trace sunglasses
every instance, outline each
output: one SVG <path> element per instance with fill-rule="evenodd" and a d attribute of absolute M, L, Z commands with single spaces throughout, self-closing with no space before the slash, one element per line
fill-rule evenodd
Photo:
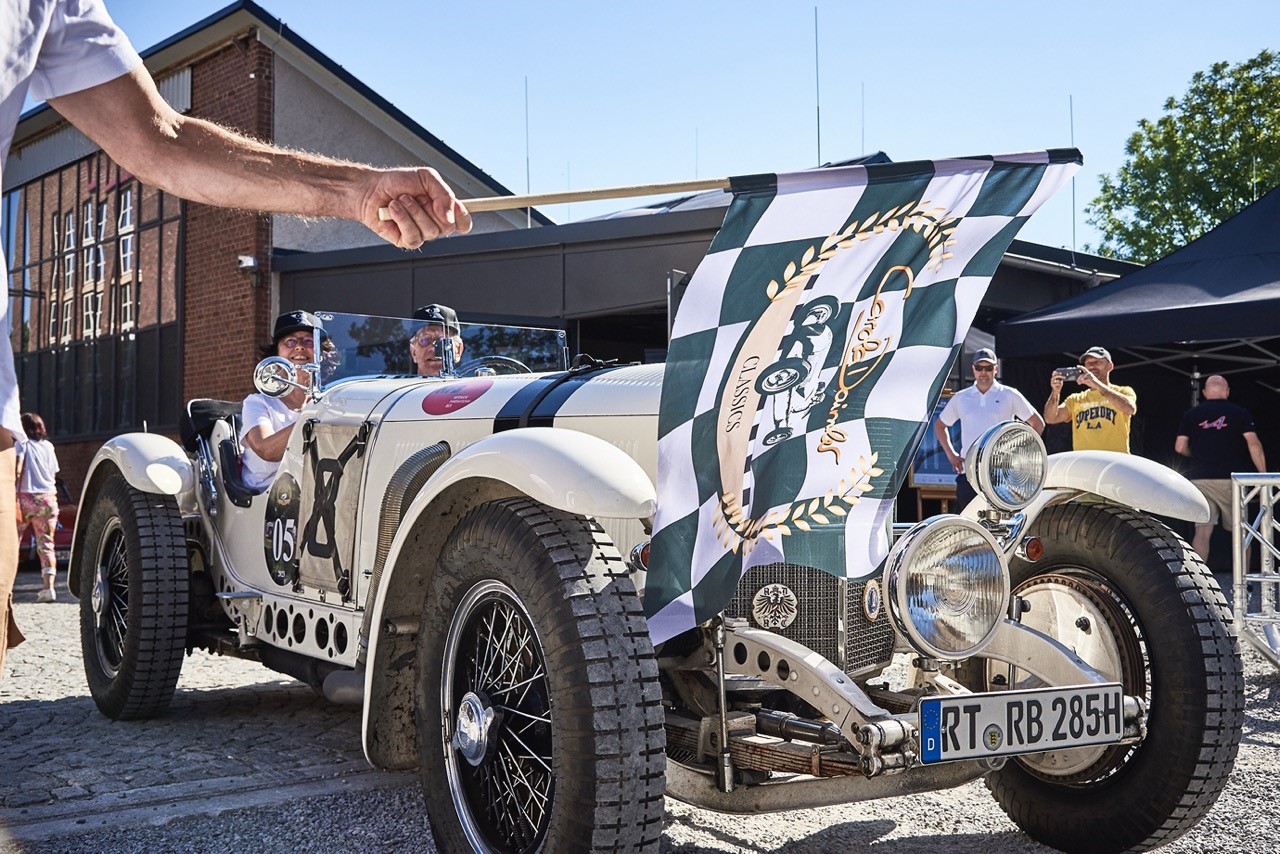
<path fill-rule="evenodd" d="M 415 343 L 421 347 L 426 347 L 433 346 L 435 342 L 441 338 L 448 336 L 448 333 L 438 330 L 431 332 L 422 332 L 410 338 L 411 343 Z"/>
<path fill-rule="evenodd" d="M 985 373 L 994 371 L 995 367 L 991 365 L 974 365 L 972 369 L 976 372 L 981 372 Z"/>
<path fill-rule="evenodd" d="M 284 339 L 280 342 L 286 349 L 291 350 L 300 345 L 307 349 L 314 349 L 314 342 L 312 336 L 292 336 Z"/>

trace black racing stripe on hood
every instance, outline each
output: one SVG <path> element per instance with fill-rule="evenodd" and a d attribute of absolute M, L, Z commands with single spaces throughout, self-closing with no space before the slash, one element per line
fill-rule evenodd
<path fill-rule="evenodd" d="M 615 370 L 621 366 L 613 366 L 569 375 L 561 382 L 552 387 L 542 399 L 537 402 L 528 419 L 528 426 L 553 426 L 554 417 L 574 393 L 586 383 L 610 371 Z"/>
<path fill-rule="evenodd" d="M 567 372 L 542 376 L 525 385 L 505 403 L 495 417 L 493 432 L 500 432 L 511 429 L 527 426 L 529 414 L 548 391 L 571 375 Z"/>
<path fill-rule="evenodd" d="M 555 415 L 564 404 L 585 382 L 606 372 L 622 366 L 606 366 L 593 364 L 575 368 L 565 373 L 547 375 L 529 383 L 518 392 L 506 403 L 495 417 L 494 432 L 532 426 L 552 426 Z"/>

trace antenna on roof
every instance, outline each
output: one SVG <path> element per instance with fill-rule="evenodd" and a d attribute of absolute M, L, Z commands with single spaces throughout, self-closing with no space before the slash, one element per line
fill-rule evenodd
<path fill-rule="evenodd" d="M 819 65 L 818 34 L 818 7 L 814 6 L 814 34 L 815 56 L 815 107 L 817 131 L 817 165 L 821 166 L 823 162 L 821 152 L 820 92 Z"/>
<path fill-rule="evenodd" d="M 1076 191 L 1076 178 L 1074 173 L 1071 179 L 1071 216 L 1072 238 L 1072 264 L 1075 264 L 1074 254 L 1076 250 L 1076 226 L 1077 214 Z M 1075 148 L 1074 131 L 1074 120 L 1073 95 L 1069 95 L 1069 110 L 1070 140 L 1072 148 Z"/>
<path fill-rule="evenodd" d="M 526 195 L 531 194 L 530 163 L 529 120 L 528 79 L 526 74 L 524 81 L 525 130 L 526 156 Z M 526 208 L 526 227 L 531 229 L 531 208 Z"/>

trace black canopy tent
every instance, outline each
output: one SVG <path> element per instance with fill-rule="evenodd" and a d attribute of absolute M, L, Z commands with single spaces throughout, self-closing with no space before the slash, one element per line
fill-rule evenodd
<path fill-rule="evenodd" d="M 1001 357 L 1073 354 L 1094 343 L 1110 347 L 1117 362 L 1132 368 L 1150 364 L 1173 370 L 1193 380 L 1212 373 L 1229 374 L 1280 367 L 1280 191 L 1278 187 L 1254 202 L 1230 220 L 1155 263 L 1081 295 L 1001 324 L 996 335 Z M 1280 390 L 1260 374 L 1250 378 L 1275 391 Z"/>
<path fill-rule="evenodd" d="M 1055 367 L 1076 364 L 1081 351 L 1096 344 L 1109 348 L 1117 367 L 1111 381 L 1135 388 L 1139 398 L 1131 439 L 1133 451 L 1181 470 L 1187 462 L 1173 451 L 1182 413 L 1199 401 L 1203 378 L 1215 373 L 1229 377 L 1232 401 L 1251 410 L 1272 471 L 1280 460 L 1280 272 L 1280 191 L 1278 187 L 1201 237 L 1155 263 L 1074 297 L 1003 323 L 997 328 L 997 347 L 1007 376 L 1024 388 L 1040 387 L 1047 395 L 1049 375 Z M 1066 425 L 1051 425 L 1044 436 L 1052 451 L 1070 449 L 1070 432 Z M 1218 568 L 1229 567 L 1229 551 L 1221 541 L 1210 551 Z"/>

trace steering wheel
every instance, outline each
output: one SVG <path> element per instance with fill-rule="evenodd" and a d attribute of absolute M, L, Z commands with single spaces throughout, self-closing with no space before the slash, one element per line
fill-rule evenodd
<path fill-rule="evenodd" d="M 492 355 L 487 355 L 466 360 L 455 368 L 456 373 L 461 376 L 478 375 L 477 371 L 484 368 L 490 369 L 497 374 L 533 373 L 528 366 L 516 359 L 504 356 Z"/>

